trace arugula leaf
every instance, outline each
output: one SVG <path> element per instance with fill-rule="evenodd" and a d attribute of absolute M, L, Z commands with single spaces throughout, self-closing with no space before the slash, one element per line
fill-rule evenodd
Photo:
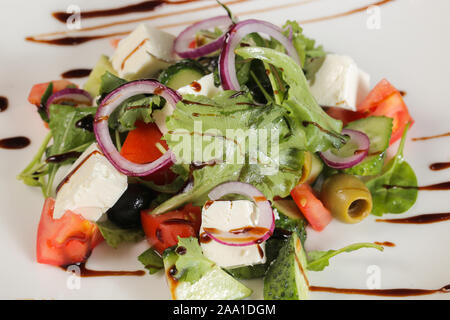
<path fill-rule="evenodd" d="M 218 95 L 212 99 L 200 96 L 185 96 L 186 100 L 178 103 L 174 113 L 167 122 L 169 133 L 165 135 L 168 145 L 182 163 L 213 163 L 193 172 L 194 186 L 189 192 L 181 194 L 170 200 L 170 205 L 165 208 L 170 208 L 185 201 L 206 201 L 206 193 L 215 186 L 226 181 L 240 181 L 253 184 L 270 199 L 276 196 L 286 197 L 298 181 L 301 175 L 304 154 L 302 150 L 303 131 L 292 132 L 291 128 L 290 119 L 284 109 L 276 105 L 255 106 L 247 95 L 236 96 L 234 92 L 228 91 Z M 267 148 L 250 148 L 250 140 L 262 132 L 267 134 Z M 232 134 L 241 134 L 232 136 L 228 130 L 233 130 Z M 197 128 L 197 124 L 201 124 L 201 128 Z"/>
<path fill-rule="evenodd" d="M 206 258 L 203 254 L 197 238 L 192 237 L 188 238 L 182 238 L 178 237 L 178 243 L 177 248 L 174 250 L 178 257 L 175 264 L 177 271 L 178 269 L 177 278 L 178 280 L 187 282 L 194 283 L 200 279 L 203 275 L 212 269 L 215 265 L 215 263 Z"/>
<path fill-rule="evenodd" d="M 109 220 L 105 220 L 96 223 L 99 229 L 107 244 L 113 248 L 117 248 L 121 243 L 128 242 L 139 242 L 145 238 L 144 230 L 143 232 L 142 228 L 124 229 L 119 227 Z"/>
<path fill-rule="evenodd" d="M 287 96 L 281 105 L 289 112 L 290 116 L 294 119 L 293 124 L 294 126 L 293 131 L 304 131 L 306 136 L 303 142 L 306 142 L 308 151 L 315 152 L 326 150 L 332 146 L 338 148 L 346 142 L 346 138 L 340 134 L 342 127 L 342 122 L 328 116 L 318 104 L 310 92 L 308 83 L 300 66 L 291 58 L 283 53 L 273 49 L 257 47 L 243 47 L 236 49 L 236 53 L 246 59 L 252 58 L 261 60 L 269 63 L 282 70 L 282 75 L 284 80 L 289 86 Z"/>
<path fill-rule="evenodd" d="M 418 193 L 417 186 L 417 178 L 414 171 L 406 161 L 403 156 L 404 147 L 409 126 L 408 124 L 404 131 L 397 153 L 387 164 L 383 169 L 382 174 L 365 182 L 372 195 L 373 203 L 372 215 L 380 216 L 386 213 L 402 213 L 410 209 L 416 201 Z M 401 188 L 403 186 L 408 188 Z"/>
<path fill-rule="evenodd" d="M 163 259 L 154 249 L 150 248 L 144 252 L 140 255 L 138 256 L 138 260 L 143 264 L 146 269 L 148 269 L 150 274 L 153 274 L 164 268 Z"/>
<path fill-rule="evenodd" d="M 355 243 L 357 244 L 352 244 L 338 250 L 318 251 L 312 251 L 308 252 L 308 262 L 307 269 L 311 271 L 321 271 L 325 269 L 329 264 L 329 260 L 333 257 L 341 253 L 346 252 L 350 252 L 364 248 L 373 248 L 383 252 L 384 248 L 382 246 L 371 243 Z"/>
<path fill-rule="evenodd" d="M 298 22 L 294 21 L 288 20 L 282 28 L 285 36 L 289 38 L 292 33 L 292 42 L 300 58 L 301 64 L 304 69 L 308 58 L 316 58 L 326 56 L 322 46 L 316 46 L 315 40 L 307 37 L 303 34 L 303 29 L 299 26 Z"/>
<path fill-rule="evenodd" d="M 78 121 L 87 116 L 90 115 L 94 116 L 97 109 L 94 107 L 77 107 L 65 105 L 50 105 L 50 112 L 51 116 L 49 124 L 53 138 L 53 144 L 47 151 L 47 157 L 50 156 L 64 153 L 82 146 L 88 147 L 90 143 L 95 141 L 94 133 L 84 129 L 79 128 L 75 125 Z M 46 196 L 51 196 L 51 192 L 54 178 L 59 166 L 68 162 L 53 164 L 49 164 L 48 169 L 48 182 L 45 193 Z M 85 150 L 77 150 L 81 152 Z"/>
<path fill-rule="evenodd" d="M 127 81 L 114 75 L 108 71 L 106 71 L 101 77 L 100 90 L 99 88 L 100 101 L 109 93 L 111 92 L 120 86 L 126 83 L 127 83 Z"/>
<path fill-rule="evenodd" d="M 120 105 L 111 115 L 108 121 L 109 127 L 114 130 L 117 130 L 121 133 L 135 129 L 135 122 L 139 120 L 148 123 L 153 122 L 152 115 L 153 109 L 160 108 L 163 104 L 163 99 L 157 95 L 147 96 L 140 95 L 129 99 Z"/>

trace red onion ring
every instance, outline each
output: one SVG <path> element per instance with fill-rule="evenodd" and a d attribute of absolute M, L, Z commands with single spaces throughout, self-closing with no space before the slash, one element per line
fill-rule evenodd
<path fill-rule="evenodd" d="M 99 146 L 104 154 L 117 170 L 129 176 L 146 176 L 162 168 L 171 162 L 175 162 L 174 154 L 169 150 L 157 160 L 147 164 L 140 164 L 134 163 L 124 158 L 117 150 L 112 141 L 109 131 L 108 122 L 108 118 L 117 107 L 129 98 L 141 94 L 154 94 L 159 95 L 165 99 L 169 105 L 175 108 L 177 102 L 181 100 L 181 96 L 175 91 L 163 85 L 155 80 L 136 80 L 125 84 L 117 88 L 105 97 L 98 108 L 94 121 L 94 132 Z"/>
<path fill-rule="evenodd" d="M 239 233 L 237 234 L 229 232 L 222 232 L 219 234 L 215 234 L 212 232 L 205 231 L 205 233 L 215 241 L 228 246 L 247 246 L 260 243 L 268 239 L 273 233 L 275 226 L 275 219 L 272 208 L 270 203 L 260 191 L 252 185 L 240 182 L 228 182 L 218 186 L 211 191 L 208 195 L 211 200 L 217 200 L 228 194 L 237 194 L 245 196 L 252 199 L 255 203 L 259 210 L 258 228 L 259 227 L 267 229 L 267 232 L 259 238 L 248 242 L 242 242 L 242 238 L 249 238 L 245 233 Z M 221 239 L 220 235 L 226 235 L 227 240 Z M 236 242 L 233 241 L 234 238 Z"/>
<path fill-rule="evenodd" d="M 225 43 L 219 59 L 219 72 L 223 88 L 226 90 L 240 91 L 240 86 L 236 75 L 235 58 L 235 53 L 234 51 L 245 36 L 252 33 L 263 33 L 268 35 L 280 42 L 285 47 L 287 54 L 291 57 L 300 65 L 300 60 L 298 54 L 291 41 L 283 35 L 282 30 L 278 27 L 268 22 L 254 19 L 249 19 L 236 24 L 227 32 Z"/>
<path fill-rule="evenodd" d="M 195 39 L 196 33 L 201 30 L 207 30 L 213 27 L 224 26 L 227 30 L 232 23 L 233 23 L 229 16 L 219 16 L 210 18 L 193 24 L 182 31 L 175 40 L 174 45 L 174 51 L 182 58 L 186 58 L 193 59 L 201 57 L 221 49 L 222 46 L 225 39 L 225 34 L 221 36 L 215 40 L 203 46 L 193 49 L 188 47 L 193 39 Z"/>
<path fill-rule="evenodd" d="M 49 97 L 46 103 L 47 112 L 49 115 L 49 106 L 52 104 L 56 104 L 63 101 L 73 101 L 77 103 L 77 104 L 81 104 L 92 105 L 92 101 L 93 99 L 91 95 L 86 91 L 81 89 L 75 88 L 66 88 L 56 92 Z"/>
<path fill-rule="evenodd" d="M 354 155 L 347 157 L 341 157 L 333 153 L 330 149 L 324 152 L 321 152 L 320 155 L 324 162 L 330 167 L 337 169 L 344 169 L 352 167 L 359 163 L 368 155 L 368 151 L 370 146 L 370 140 L 366 134 L 357 130 L 343 129 L 341 133 L 350 137 L 349 143 L 351 141 L 356 143 L 358 147 Z"/>

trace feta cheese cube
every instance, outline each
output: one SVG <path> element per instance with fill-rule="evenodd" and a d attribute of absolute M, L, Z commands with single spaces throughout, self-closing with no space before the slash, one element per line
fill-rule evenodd
<path fill-rule="evenodd" d="M 223 91 L 222 87 L 216 87 L 214 83 L 214 76 L 212 73 L 205 76 L 191 84 L 180 88 L 177 91 L 182 95 L 190 94 L 195 95 L 203 95 L 211 98 Z M 152 115 L 154 120 L 162 134 L 167 134 L 168 130 L 166 126 L 166 118 L 172 114 L 174 110 L 172 106 L 167 104 L 160 110 L 155 110 Z"/>
<path fill-rule="evenodd" d="M 239 200 L 235 201 L 216 201 L 206 204 L 202 211 L 202 222 L 200 234 L 204 232 L 204 228 L 213 228 L 227 232 L 233 229 L 256 226 L 259 218 L 259 210 L 253 202 L 245 200 Z M 221 244 L 213 240 L 201 244 L 202 249 L 205 256 L 216 263 L 221 267 L 232 268 L 241 266 L 265 263 L 266 259 L 265 254 L 265 243 L 258 244 L 247 246 L 230 246 Z"/>
<path fill-rule="evenodd" d="M 68 174 L 61 183 L 56 196 L 53 218 L 58 219 L 62 217 L 67 210 L 80 214 L 86 219 L 92 221 L 96 221 L 110 208 L 115 204 L 127 188 L 127 176 L 117 171 L 114 167 L 99 149 L 96 142 L 89 147 L 71 167 Z"/>
<path fill-rule="evenodd" d="M 212 73 L 202 77 L 202 78 L 186 86 L 182 87 L 177 90 L 181 95 L 191 94 L 196 95 L 202 95 L 211 98 L 223 91 L 222 87 L 216 87 L 214 83 L 214 74 Z"/>
<path fill-rule="evenodd" d="M 175 36 L 144 24 L 141 24 L 125 38 L 120 41 L 118 46 L 111 58 L 111 62 L 113 67 L 119 76 L 128 80 L 133 80 L 155 76 L 161 70 L 168 67 L 175 59 L 173 52 L 173 45 Z"/>
<path fill-rule="evenodd" d="M 370 78 L 368 74 L 363 71 L 359 70 L 353 59 L 348 56 L 335 54 L 327 54 L 322 65 L 315 75 L 315 79 L 310 85 L 311 92 L 320 106 L 326 106 L 339 107 L 353 111 L 356 111 L 357 104 L 368 94 Z"/>

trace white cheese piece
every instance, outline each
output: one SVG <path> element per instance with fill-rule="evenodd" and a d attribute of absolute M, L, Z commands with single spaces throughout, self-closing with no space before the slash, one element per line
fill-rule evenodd
<path fill-rule="evenodd" d="M 214 76 L 212 73 L 203 77 L 197 81 L 195 85 L 192 83 L 189 85 L 180 88 L 176 91 L 182 95 L 190 94 L 195 95 L 203 95 L 209 98 L 212 98 L 216 95 L 223 91 L 222 87 L 216 87 L 214 83 Z M 168 132 L 166 125 L 166 118 L 172 114 L 175 109 L 171 106 L 167 104 L 160 110 L 155 110 L 152 115 L 152 116 L 156 124 L 163 135 Z M 200 88 L 200 90 L 196 90 L 195 88 Z"/>
<path fill-rule="evenodd" d="M 236 201 L 215 201 L 205 206 L 202 211 L 202 222 L 200 234 L 204 232 L 204 228 L 214 228 L 226 232 L 231 230 L 249 226 L 256 226 L 259 218 L 259 210 L 253 202 L 245 200 L 238 200 Z M 259 244 L 260 248 L 256 244 L 248 246 L 230 246 L 221 244 L 213 240 L 206 243 L 200 243 L 205 256 L 216 263 L 221 267 L 232 268 L 241 266 L 265 263 L 266 259 L 265 254 L 265 242 Z M 261 248 L 263 255 L 260 252 Z"/>
<path fill-rule="evenodd" d="M 223 91 L 222 87 L 216 87 L 214 83 L 214 77 L 213 73 L 211 73 L 188 85 L 180 88 L 177 91 L 182 95 L 190 94 L 197 95 L 202 95 L 211 98 Z"/>
<path fill-rule="evenodd" d="M 96 221 L 110 208 L 115 204 L 127 188 L 127 176 L 117 171 L 105 156 L 100 151 L 96 143 L 89 147 L 71 167 L 56 196 L 53 218 L 58 219 L 62 217 L 67 210 L 80 214 L 86 219 L 92 221 Z"/>
<path fill-rule="evenodd" d="M 335 54 L 327 54 L 322 65 L 315 75 L 315 79 L 310 85 L 311 92 L 320 106 L 326 106 L 339 107 L 341 108 L 356 111 L 357 102 L 363 99 L 368 92 L 370 78 L 368 74 L 363 71 L 359 70 L 353 59 L 348 56 Z"/>
<path fill-rule="evenodd" d="M 113 67 L 119 76 L 128 80 L 133 80 L 151 77 L 156 75 L 159 71 L 168 67 L 175 59 L 173 52 L 173 45 L 175 36 L 144 24 L 141 24 L 125 38 L 120 41 L 118 46 L 111 58 L 111 62 Z"/>

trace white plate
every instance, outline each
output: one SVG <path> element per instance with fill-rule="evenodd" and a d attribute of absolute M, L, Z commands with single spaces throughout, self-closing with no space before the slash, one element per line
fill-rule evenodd
<path fill-rule="evenodd" d="M 50 12 L 57 10 L 65 10 L 71 1 L 48 1 L 3 0 L 0 5 L 2 40 L 0 55 L 0 94 L 8 97 L 11 106 L 0 115 L 0 138 L 21 135 L 31 137 L 32 145 L 19 151 L 0 150 L 0 240 L 2 256 L 0 279 L 0 298 L 19 299 L 168 299 L 169 295 L 163 276 L 82 278 L 80 290 L 70 290 L 67 285 L 69 275 L 60 269 L 35 263 L 35 242 L 37 226 L 43 201 L 39 190 L 22 185 L 15 178 L 33 156 L 46 132 L 38 115 L 26 99 L 32 84 L 58 78 L 62 72 L 74 68 L 91 68 L 101 53 L 111 54 L 112 50 L 107 39 L 70 47 L 60 47 L 36 44 L 24 41 L 26 35 L 65 29 L 63 25 L 51 17 Z M 405 0 L 391 2 L 369 12 L 365 11 L 336 19 L 304 25 L 306 34 L 316 39 L 329 51 L 349 54 L 356 60 L 359 66 L 371 74 L 372 86 L 384 76 L 400 89 L 408 92 L 405 99 L 416 122 L 408 137 L 424 136 L 448 132 L 450 115 L 449 103 L 450 45 L 448 41 L 450 2 L 446 0 Z M 366 289 L 372 265 L 381 273 L 381 288 L 423 288 L 436 289 L 448 284 L 450 264 L 448 245 L 450 241 L 449 222 L 426 225 L 401 225 L 376 223 L 373 216 L 358 225 L 346 225 L 335 221 L 321 234 L 309 230 L 307 249 L 330 249 L 361 241 L 391 241 L 397 245 L 393 248 L 386 248 L 384 253 L 368 249 L 336 257 L 324 272 L 311 272 L 311 284 L 318 285 Z M 241 19 L 254 17 L 280 24 L 287 19 L 303 20 L 343 12 L 375 2 L 375 0 L 352 0 L 280 1 L 274 2 L 254 0 L 231 5 L 233 12 L 240 13 L 293 3 L 298 5 L 245 15 Z M 433 172 L 428 169 L 429 163 L 450 160 L 450 137 L 422 142 L 407 141 L 405 155 L 416 172 L 421 185 L 449 181 L 450 170 Z M 104 244 L 97 248 L 87 264 L 93 269 L 141 269 L 135 257 L 147 247 L 145 242 L 134 246 L 124 246 L 115 251 Z M 450 211 L 449 191 L 422 191 L 414 208 L 402 216 Z M 223 13 L 219 8 L 189 13 L 151 20 L 150 25 L 160 26 L 199 19 Z M 156 13 L 183 11 L 187 8 L 213 4 L 213 0 L 193 4 L 161 7 Z M 110 7 L 110 1 L 97 1 L 77 0 L 77 4 L 83 9 Z M 84 26 L 120 19 L 152 15 L 148 13 L 81 21 Z M 315 299 L 332 299 L 371 298 L 364 296 L 358 296 L 314 293 L 310 296 Z M 260 281 L 250 281 L 251 286 L 257 289 L 254 298 L 261 298 Z M 436 294 L 422 297 L 428 299 L 449 299 L 450 295 Z M 133 29 L 134 23 L 106 30 L 111 31 Z M 166 29 L 175 34 L 184 27 L 180 26 Z M 373 28 L 378 16 L 380 29 Z"/>

